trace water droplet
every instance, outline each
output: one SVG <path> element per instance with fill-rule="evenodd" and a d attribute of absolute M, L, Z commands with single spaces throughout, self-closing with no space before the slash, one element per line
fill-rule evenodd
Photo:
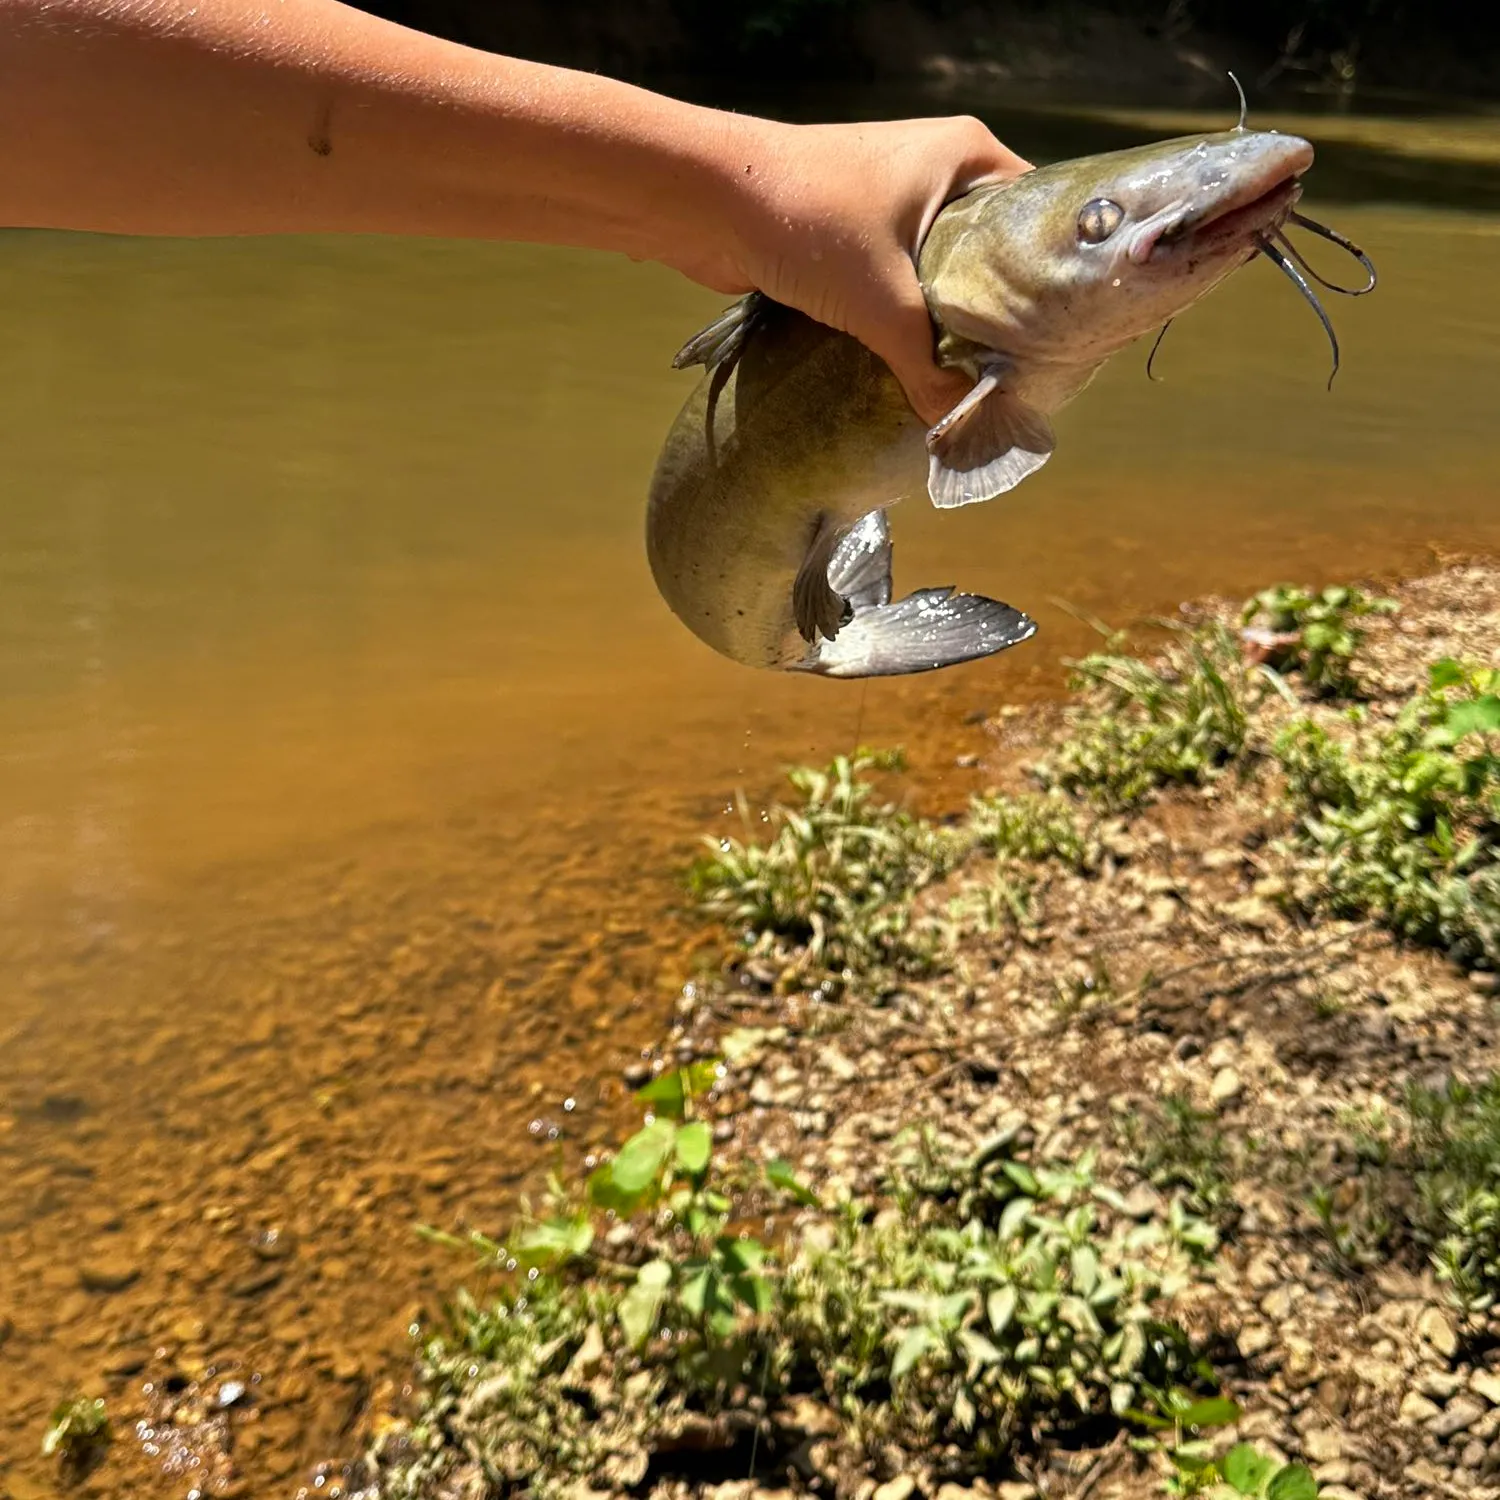
<path fill-rule="evenodd" d="M 563 1105 L 564 1111 L 570 1113 L 574 1111 L 576 1107 L 576 1101 L 573 1097 L 569 1097 L 564 1100 Z"/>

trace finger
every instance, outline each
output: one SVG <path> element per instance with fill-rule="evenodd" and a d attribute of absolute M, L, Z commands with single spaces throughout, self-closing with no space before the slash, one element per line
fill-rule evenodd
<path fill-rule="evenodd" d="M 971 382 L 961 373 L 941 369 L 934 360 L 934 330 L 926 304 L 909 263 L 903 257 L 900 265 L 881 283 L 878 296 L 849 307 L 848 330 L 889 365 L 918 416 L 930 426 L 950 410 L 970 388 Z"/>

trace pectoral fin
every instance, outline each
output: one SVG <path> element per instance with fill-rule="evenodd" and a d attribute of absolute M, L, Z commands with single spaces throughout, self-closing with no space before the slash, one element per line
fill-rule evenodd
<path fill-rule="evenodd" d="M 852 616 L 852 608 L 830 584 L 829 569 L 839 537 L 838 529 L 826 514 L 820 514 L 792 588 L 793 614 L 800 636 L 811 645 L 819 639 L 832 640 Z"/>
<path fill-rule="evenodd" d="M 864 516 L 847 531 L 835 547 L 828 568 L 828 581 L 832 589 L 844 597 L 855 611 L 865 608 L 886 605 L 891 600 L 893 549 L 888 525 L 884 511 L 876 510 Z"/>
<path fill-rule="evenodd" d="M 989 368 L 963 400 L 928 432 L 930 498 L 936 507 L 947 508 L 988 500 L 1010 490 L 1047 461 L 1056 443 L 1048 417 L 1001 387 L 1007 366 Z"/>

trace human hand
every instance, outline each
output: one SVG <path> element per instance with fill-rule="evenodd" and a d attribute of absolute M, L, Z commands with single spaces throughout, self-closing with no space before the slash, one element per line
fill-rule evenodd
<path fill-rule="evenodd" d="M 858 338 L 890 365 L 918 415 L 931 424 L 951 409 L 969 388 L 964 375 L 935 365 L 933 328 L 915 270 L 915 256 L 940 208 L 973 187 L 1018 176 L 1030 165 L 1001 144 L 978 119 L 956 117 L 891 122 L 800 126 L 740 118 L 727 159 L 733 180 L 714 233 L 672 260 L 685 274 L 724 293 L 742 293 L 754 289 Z"/>

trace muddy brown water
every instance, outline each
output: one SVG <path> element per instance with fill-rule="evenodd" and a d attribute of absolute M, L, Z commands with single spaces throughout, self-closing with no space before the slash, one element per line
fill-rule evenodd
<path fill-rule="evenodd" d="M 1377 297 L 1335 304 L 1346 367 L 1330 396 L 1324 344 L 1310 315 L 1268 266 L 1253 265 L 1172 330 L 1151 385 L 1140 352 L 1122 356 L 1061 422 L 1057 458 L 1014 497 L 941 517 L 915 504 L 896 512 L 898 588 L 952 582 L 1014 601 L 1041 621 L 1036 641 L 999 659 L 937 676 L 865 685 L 783 679 L 734 667 L 698 645 L 656 599 L 642 553 L 642 496 L 656 447 L 689 382 L 667 360 L 720 301 L 656 269 L 547 249 L 383 241 L 141 242 L 46 234 L 0 234 L 0 483 L 0 1494 L 49 1493 L 37 1449 L 51 1404 L 73 1387 L 107 1393 L 126 1424 L 96 1494 L 181 1496 L 202 1476 L 136 1444 L 128 1423 L 159 1370 L 233 1366 L 259 1381 L 239 1451 L 251 1495 L 295 1494 L 313 1462 L 347 1450 L 346 1425 L 373 1385 L 403 1376 L 406 1327 L 464 1268 L 416 1239 L 413 1224 L 500 1226 L 559 1138 L 584 1146 L 618 1126 L 622 1070 L 659 1032 L 689 963 L 673 877 L 701 834 L 731 831 L 735 787 L 762 803 L 783 765 L 871 742 L 907 745 L 921 796 L 953 805 L 977 782 L 955 759 L 984 745 L 974 714 L 1053 691 L 1086 634 L 1058 600 L 1118 623 L 1204 592 L 1422 568 L 1437 550 L 1499 547 L 1500 122 L 1445 118 L 1438 150 L 1421 117 L 1353 131 L 1346 116 L 1310 180 L 1309 205 L 1368 246 L 1384 275 Z M 1037 159 L 1139 139 L 1140 121 L 1054 112 L 995 117 L 1006 137 Z"/>

